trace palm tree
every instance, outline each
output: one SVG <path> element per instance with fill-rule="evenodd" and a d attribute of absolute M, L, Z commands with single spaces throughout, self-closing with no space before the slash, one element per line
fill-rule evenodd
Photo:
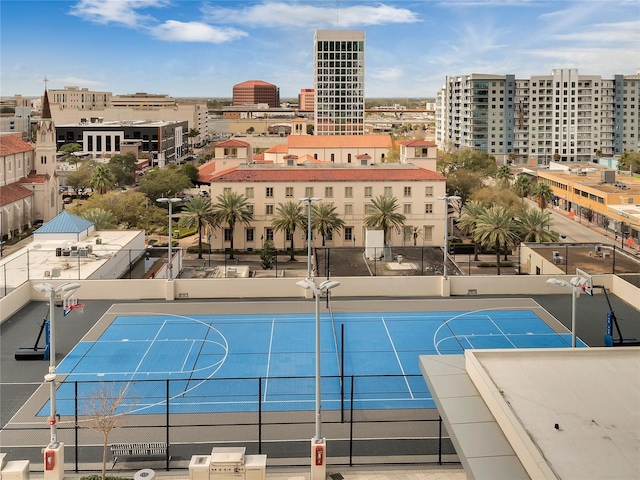
<path fill-rule="evenodd" d="M 537 200 L 539 204 L 540 209 L 542 210 L 547 207 L 548 202 L 554 197 L 553 192 L 550 186 L 546 183 L 538 181 L 533 189 L 532 194 L 533 198 Z"/>
<path fill-rule="evenodd" d="M 504 245 L 513 245 L 517 242 L 518 238 L 515 221 L 510 211 L 498 206 L 493 206 L 488 208 L 478 217 L 474 234 L 475 240 L 482 245 L 493 247 L 496 252 L 497 274 L 500 275 L 500 248 Z"/>
<path fill-rule="evenodd" d="M 275 231 L 283 231 L 290 236 L 290 260 L 295 261 L 294 250 L 294 233 L 297 228 L 305 228 L 306 226 L 307 220 L 304 214 L 304 210 L 303 205 L 291 201 L 284 203 L 279 203 L 277 208 L 275 217 L 272 220 L 271 224 Z"/>
<path fill-rule="evenodd" d="M 551 222 L 551 216 L 549 211 L 532 208 L 521 211 L 516 218 L 516 226 L 522 242 L 531 242 L 540 243 L 557 241 L 559 236 L 557 232 L 549 229 Z"/>
<path fill-rule="evenodd" d="M 524 197 L 527 197 L 531 192 L 531 183 L 530 178 L 526 175 L 522 174 L 517 177 L 515 182 L 513 188 L 516 194 L 524 201 Z"/>
<path fill-rule="evenodd" d="M 383 230 L 384 245 L 387 245 L 387 238 L 388 230 L 393 227 L 397 229 L 401 228 L 406 220 L 406 216 L 395 211 L 399 208 L 396 198 L 382 195 L 372 199 L 371 209 L 364 219 L 364 227 L 379 228 Z"/>
<path fill-rule="evenodd" d="M 460 216 L 457 221 L 457 226 L 467 235 L 471 235 L 474 242 L 474 261 L 479 261 L 478 256 L 478 243 L 475 239 L 476 224 L 480 215 L 486 210 L 485 206 L 480 202 L 476 201 L 469 201 L 462 207 Z"/>
<path fill-rule="evenodd" d="M 413 239 L 413 246 L 417 246 L 417 241 L 418 237 L 422 236 L 422 231 L 420 227 L 418 226 L 413 226 L 415 227 L 411 227 L 410 234 Z"/>
<path fill-rule="evenodd" d="M 112 212 L 99 208 L 92 208 L 85 212 L 80 215 L 81 217 L 94 223 L 95 229 L 100 230 L 112 229 L 116 227 L 117 218 Z"/>
<path fill-rule="evenodd" d="M 234 259 L 234 233 L 235 225 L 238 221 L 248 226 L 253 218 L 253 213 L 248 204 L 245 195 L 229 190 L 216 197 L 217 203 L 211 206 L 211 210 L 213 217 L 213 224 L 218 225 L 225 224 L 229 226 L 230 244 L 230 259 Z"/>
<path fill-rule="evenodd" d="M 311 228 L 319 233 L 322 237 L 322 246 L 324 247 L 327 234 L 330 232 L 339 232 L 344 226 L 345 222 L 339 218 L 336 212 L 336 208 L 333 203 L 325 203 L 323 202 L 312 206 Z"/>
<path fill-rule="evenodd" d="M 113 174 L 107 164 L 98 164 L 95 168 L 91 177 L 90 183 L 93 189 L 94 189 L 100 194 L 104 194 L 113 187 L 114 182 L 114 178 Z"/>
<path fill-rule="evenodd" d="M 501 165 L 497 170 L 495 176 L 496 180 L 501 184 L 508 185 L 514 176 L 509 166 L 507 165 Z"/>
<path fill-rule="evenodd" d="M 200 196 L 196 196 L 191 201 L 186 203 L 182 210 L 179 220 L 179 227 L 190 229 L 196 227 L 198 234 L 198 259 L 202 259 L 202 237 L 204 229 L 212 229 L 218 226 L 213 210 L 213 206 L 208 198 L 204 198 Z"/>

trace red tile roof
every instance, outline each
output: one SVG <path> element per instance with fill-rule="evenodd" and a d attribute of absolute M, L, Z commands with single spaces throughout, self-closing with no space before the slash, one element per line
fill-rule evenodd
<path fill-rule="evenodd" d="M 421 168 L 414 167 L 404 168 L 387 168 L 379 166 L 369 168 L 319 168 L 315 167 L 309 168 L 302 167 L 290 168 L 243 168 L 235 167 L 215 175 L 210 180 L 217 182 L 341 182 L 364 181 L 445 181 L 445 177 L 435 172 Z"/>
<path fill-rule="evenodd" d="M 388 148 L 392 146 L 392 141 L 390 135 L 291 135 L 287 137 L 287 143 L 289 148 Z"/>
<path fill-rule="evenodd" d="M 30 144 L 13 135 L 0 135 L 0 157 L 21 153 L 35 150 L 34 147 Z"/>
<path fill-rule="evenodd" d="M 210 181 L 211 177 L 215 176 L 216 164 L 215 159 L 205 163 L 198 167 L 198 175 L 197 180 L 200 182 L 206 183 Z"/>
<path fill-rule="evenodd" d="M 424 140 L 412 139 L 414 140 L 409 140 L 400 142 L 401 144 L 406 146 L 421 147 L 434 147 L 437 145 L 433 142 Z"/>
<path fill-rule="evenodd" d="M 246 142 L 235 139 L 230 139 L 215 144 L 215 147 L 248 147 L 250 144 Z"/>
<path fill-rule="evenodd" d="M 282 144 L 278 144 L 266 150 L 265 153 L 287 153 L 288 149 L 287 145 Z"/>
<path fill-rule="evenodd" d="M 4 206 L 15 202 L 22 199 L 30 197 L 33 195 L 33 191 L 24 187 L 19 183 L 13 183 L 8 185 L 0 187 L 0 206 Z"/>
<path fill-rule="evenodd" d="M 31 170 L 26 177 L 20 179 L 20 183 L 37 184 L 44 184 L 50 178 L 49 174 L 37 174 L 35 170 Z"/>

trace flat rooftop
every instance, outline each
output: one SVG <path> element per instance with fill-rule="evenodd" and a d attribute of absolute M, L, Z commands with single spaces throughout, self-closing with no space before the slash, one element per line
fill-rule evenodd
<path fill-rule="evenodd" d="M 640 478 L 640 347 L 619 348 L 539 349 L 515 350 L 472 350 L 445 360 L 438 356 L 420 356 L 420 366 L 464 466 L 470 478 L 560 478 L 564 480 Z"/>
<path fill-rule="evenodd" d="M 104 269 L 104 278 L 99 271 L 124 248 L 136 248 L 137 243 L 143 245 L 144 241 L 135 242 L 136 238 L 143 235 L 143 231 L 131 230 L 104 230 L 94 232 L 84 238 L 77 240 L 70 238 L 56 238 L 38 239 L 36 234 L 34 241 L 12 254 L 0 259 L 0 269 L 5 272 L 6 277 L 4 281 L 8 289 L 13 289 L 29 279 L 53 279 L 68 280 L 112 278 L 107 272 L 112 272 L 114 268 Z M 59 248 L 60 256 L 56 255 Z"/>

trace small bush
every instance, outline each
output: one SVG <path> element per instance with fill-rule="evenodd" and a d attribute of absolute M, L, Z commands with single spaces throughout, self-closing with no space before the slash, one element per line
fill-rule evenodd
<path fill-rule="evenodd" d="M 481 262 L 478 266 L 482 268 L 486 268 L 491 267 L 496 268 L 497 264 L 496 263 L 486 262 Z M 514 264 L 511 262 L 500 262 L 500 267 L 514 267 Z"/>

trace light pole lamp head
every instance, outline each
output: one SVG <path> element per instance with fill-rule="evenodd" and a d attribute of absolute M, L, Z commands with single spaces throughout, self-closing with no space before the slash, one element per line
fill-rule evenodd
<path fill-rule="evenodd" d="M 569 283 L 563 280 L 555 278 L 551 278 L 547 280 L 546 279 L 546 283 L 550 285 L 557 286 L 571 286 Z"/>
<path fill-rule="evenodd" d="M 298 199 L 301 202 L 309 202 L 309 203 L 322 200 L 320 199 L 322 198 L 314 197 L 303 197 Z"/>
<path fill-rule="evenodd" d="M 55 290 L 52 284 L 46 283 L 41 283 L 39 284 L 33 285 L 33 288 L 39 292 L 44 293 L 49 293 Z"/>
<path fill-rule="evenodd" d="M 332 280 L 324 280 L 318 287 L 320 291 L 327 291 L 332 289 L 340 285 L 340 282 Z"/>

